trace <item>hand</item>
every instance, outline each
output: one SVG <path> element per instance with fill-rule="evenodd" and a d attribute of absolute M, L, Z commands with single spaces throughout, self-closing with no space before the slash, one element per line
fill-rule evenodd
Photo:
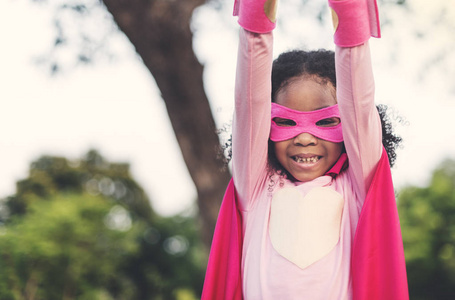
<path fill-rule="evenodd" d="M 360 45 L 366 42 L 371 36 L 380 38 L 380 30 L 378 12 L 376 0 L 329 0 L 329 5 L 332 9 L 332 18 L 335 31 L 334 38 L 335 44 L 342 47 L 352 47 Z"/>
<path fill-rule="evenodd" d="M 239 17 L 238 23 L 245 29 L 252 32 L 260 33 L 264 33 L 272 31 L 276 25 L 276 16 L 278 0 L 235 0 L 234 9 L 234 15 Z"/>

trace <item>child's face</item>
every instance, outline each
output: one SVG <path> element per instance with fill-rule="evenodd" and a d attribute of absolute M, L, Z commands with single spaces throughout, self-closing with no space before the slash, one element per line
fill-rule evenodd
<path fill-rule="evenodd" d="M 336 162 L 342 153 L 343 143 L 330 142 L 319 138 L 309 133 L 304 132 L 291 139 L 274 143 L 276 157 L 282 166 L 298 181 L 309 181 L 325 174 Z M 295 80 L 279 91 L 276 97 L 276 103 L 295 110 L 304 111 L 313 111 L 337 104 L 336 103 L 335 89 L 331 83 L 320 83 L 317 79 L 309 77 L 300 77 Z"/>

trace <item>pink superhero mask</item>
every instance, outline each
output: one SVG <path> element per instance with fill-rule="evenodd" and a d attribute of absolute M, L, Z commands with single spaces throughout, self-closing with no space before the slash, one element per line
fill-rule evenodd
<path fill-rule="evenodd" d="M 271 114 L 271 126 L 270 139 L 275 142 L 287 140 L 292 138 L 304 132 L 309 133 L 321 139 L 333 142 L 342 142 L 343 140 L 342 129 L 341 122 L 338 121 L 340 117 L 338 106 L 338 104 L 314 111 L 300 111 L 291 109 L 276 103 L 272 103 Z M 331 123 L 337 124 L 332 126 Z"/>

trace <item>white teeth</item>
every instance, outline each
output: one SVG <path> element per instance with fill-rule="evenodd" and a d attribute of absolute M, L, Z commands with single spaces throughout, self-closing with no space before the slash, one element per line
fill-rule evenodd
<path fill-rule="evenodd" d="M 295 157 L 294 160 L 299 163 L 314 163 L 318 161 L 319 159 L 319 157 L 304 158 L 300 157 Z"/>

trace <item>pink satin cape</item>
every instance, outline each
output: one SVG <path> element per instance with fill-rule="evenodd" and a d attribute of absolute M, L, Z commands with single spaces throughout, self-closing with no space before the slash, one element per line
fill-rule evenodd
<path fill-rule="evenodd" d="M 353 300 L 409 300 L 403 245 L 391 174 L 387 154 L 384 150 L 365 200 L 356 230 L 351 258 L 353 294 Z M 227 188 L 220 210 L 213 238 L 201 300 L 236 300 L 243 299 L 241 278 L 242 230 L 241 216 L 236 203 L 235 187 L 232 179 Z"/>

